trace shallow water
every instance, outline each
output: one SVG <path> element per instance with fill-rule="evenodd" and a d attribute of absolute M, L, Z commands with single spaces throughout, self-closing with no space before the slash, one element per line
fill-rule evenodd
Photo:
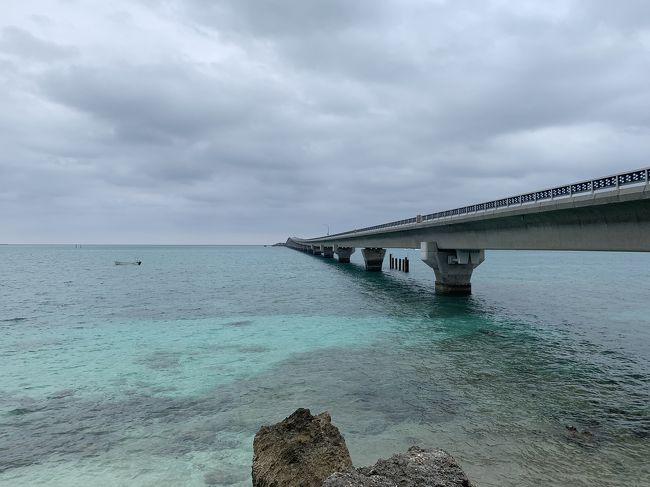
<path fill-rule="evenodd" d="M 345 437 L 356 465 L 368 464 L 414 444 L 444 448 L 455 456 L 478 485 L 650 486 L 650 254 L 490 252 L 473 278 L 474 296 L 448 299 L 433 294 L 433 274 L 414 251 L 392 250 L 393 255 L 411 257 L 411 272 L 365 273 L 358 251 L 349 266 L 282 248 L 246 247 L 0 246 L 0 485 L 197 485 L 249 486 L 253 436 L 260 425 L 279 421 L 298 407 L 329 411 Z M 112 261 L 142 259 L 143 266 L 114 266 Z"/>

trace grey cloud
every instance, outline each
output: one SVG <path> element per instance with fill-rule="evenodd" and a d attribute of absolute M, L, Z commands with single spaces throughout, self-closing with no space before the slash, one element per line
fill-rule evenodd
<path fill-rule="evenodd" d="M 226 127 L 244 117 L 254 109 L 243 89 L 232 84 L 226 85 L 219 80 L 203 78 L 195 70 L 185 70 L 183 66 L 165 66 L 161 65 L 141 66 L 122 65 L 107 67 L 72 66 L 60 71 L 47 73 L 42 79 L 41 85 L 46 95 L 55 101 L 109 122 L 119 135 L 136 140 L 141 137 L 145 142 L 153 141 L 160 144 L 167 137 L 180 137 L 193 134 L 198 135 L 207 128 L 219 125 Z"/>
<path fill-rule="evenodd" d="M 446 2 L 423 8 L 421 3 L 387 3 L 380 9 L 373 5 L 363 6 L 366 16 L 348 12 L 338 4 L 329 6 L 330 16 L 341 15 L 346 19 L 328 30 L 310 29 L 309 22 L 295 22 L 290 26 L 274 22 L 272 29 L 265 24 L 274 17 L 265 9 L 251 8 L 248 2 L 228 3 L 229 21 L 234 15 L 244 23 L 243 32 L 270 39 L 293 68 L 314 70 L 334 84 L 348 80 L 360 80 L 366 84 L 393 83 L 394 91 L 376 102 L 396 105 L 386 107 L 405 117 L 416 113 L 413 122 L 419 119 L 431 128 L 426 137 L 452 138 L 485 137 L 518 129 L 607 119 L 609 115 L 600 105 L 611 104 L 616 97 L 629 96 L 628 88 L 645 91 L 641 86 L 626 86 L 629 82 L 638 83 L 648 71 L 648 62 L 638 57 L 638 47 L 624 38 L 612 41 L 599 26 L 608 24 L 598 9 L 583 2 L 574 3 L 574 10 L 599 23 L 590 24 L 579 16 L 560 23 L 543 18 L 515 16 L 506 9 L 478 7 L 467 2 Z M 391 24 L 391 17 L 404 21 L 405 14 L 415 11 L 429 21 L 431 35 L 422 38 L 419 45 L 402 41 L 406 33 L 399 33 L 399 25 Z M 201 15 L 200 22 L 209 23 L 217 30 L 230 32 L 239 23 L 230 21 L 224 28 L 225 17 Z M 294 14 L 318 19 L 318 12 L 312 3 L 308 2 Z M 416 27 L 413 37 L 426 34 L 421 20 L 407 17 Z M 194 2 L 195 10 L 203 12 L 211 10 L 204 2 Z M 623 7 L 630 13 L 627 17 L 633 17 L 634 7 Z M 410 113 L 399 113 L 402 107 L 410 109 Z M 462 18 L 473 15 L 474 20 L 468 21 Z M 610 26 L 618 30 L 620 21 Z M 621 14 L 616 19 L 627 18 Z M 576 90 L 576 86 L 588 88 Z"/>
<path fill-rule="evenodd" d="M 208 24 L 217 24 L 229 33 L 239 33 L 243 31 L 272 39 L 295 36 L 318 32 L 329 33 L 355 27 L 361 21 L 370 23 L 377 18 L 382 6 L 371 0 L 361 0 L 353 2 L 342 0 L 335 0 L 324 2 L 317 0 L 306 0 L 299 2 L 288 0 L 269 0 L 262 3 L 252 0 L 228 0 L 216 3 L 204 0 L 191 0 L 177 5 L 178 9 Z"/>
<path fill-rule="evenodd" d="M 13 26 L 2 28 L 2 34 L 0 38 L 0 51 L 22 58 L 31 59 L 44 62 L 70 58 L 77 54 L 77 50 L 73 47 L 45 41 L 35 36 L 26 30 Z"/>
<path fill-rule="evenodd" d="M 650 27 L 650 5 L 647 1 L 641 0 L 628 0 L 623 4 L 619 4 L 606 0 L 596 0 L 588 2 L 578 2 L 576 9 L 576 13 L 581 13 L 580 10 L 587 14 L 587 18 L 592 22 L 596 22 L 602 25 L 608 25 L 626 31 L 636 31 Z"/>
<path fill-rule="evenodd" d="M 123 66 L 106 69 L 77 67 L 45 74 L 40 82 L 44 92 L 50 99 L 86 114 L 93 119 L 110 127 L 113 140 L 103 141 L 106 145 L 118 143 L 134 157 L 128 159 L 129 172 L 143 171 L 153 177 L 174 181 L 202 179 L 220 170 L 242 170 L 272 165 L 287 166 L 285 150 L 278 143 L 278 130 L 273 131 L 273 126 L 284 122 L 281 103 L 282 93 L 274 93 L 274 87 L 263 83 L 256 86 L 247 86 L 247 81 L 221 79 L 218 75 L 207 76 L 192 66 Z"/>
<path fill-rule="evenodd" d="M 201 0 L 180 3 L 178 10 L 188 15 L 201 25 L 216 28 L 224 37 L 245 43 L 258 39 L 278 50 L 298 68 L 312 70 L 320 74 L 332 72 L 346 79 L 354 72 L 366 82 L 382 83 L 389 79 L 402 79 L 417 67 L 405 55 L 409 54 L 392 36 L 390 30 L 390 2 L 385 4 L 367 0 L 351 2 L 343 0 L 324 2 L 313 0 L 294 2 L 287 0 L 275 0 L 261 4 L 253 0 L 236 1 L 232 0 L 217 3 Z"/>

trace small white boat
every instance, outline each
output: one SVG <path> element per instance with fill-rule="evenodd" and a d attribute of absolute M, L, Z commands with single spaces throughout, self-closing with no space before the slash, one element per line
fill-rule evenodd
<path fill-rule="evenodd" d="M 117 265 L 141 265 L 142 262 L 139 260 L 135 261 L 114 261 L 114 264 Z"/>

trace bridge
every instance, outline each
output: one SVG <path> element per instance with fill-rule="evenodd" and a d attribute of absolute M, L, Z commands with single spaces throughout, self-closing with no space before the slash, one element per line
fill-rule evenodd
<path fill-rule="evenodd" d="M 439 212 L 411 217 L 406 219 L 314 238 L 289 237 L 285 246 L 331 259 L 336 254 L 340 263 L 348 263 L 356 248 L 361 248 L 366 271 L 381 271 L 386 248 L 421 248 L 421 259 L 434 270 L 436 292 L 446 294 L 471 294 L 471 276 L 474 269 L 485 260 L 485 250 L 541 250 L 650 252 L 650 168 L 646 168 L 560 186 Z"/>

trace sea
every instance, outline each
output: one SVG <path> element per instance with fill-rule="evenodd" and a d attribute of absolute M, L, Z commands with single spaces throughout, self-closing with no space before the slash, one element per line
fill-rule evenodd
<path fill-rule="evenodd" d="M 315 414 L 326 410 L 345 438 L 355 466 L 368 465 L 415 445 L 449 451 L 477 486 L 650 486 L 650 253 L 487 251 L 485 262 L 474 271 L 471 297 L 436 296 L 433 271 L 422 262 L 416 250 L 388 249 L 383 273 L 366 273 L 358 250 L 349 265 L 281 247 L 247 246 L 59 246 L 0 245 L 0 486 L 251 486 L 252 441 L 259 426 L 277 423 L 302 406 Z M 410 273 L 388 269 L 388 253 L 411 260 Z M 142 260 L 142 265 L 114 265 L 114 261 Z"/>

